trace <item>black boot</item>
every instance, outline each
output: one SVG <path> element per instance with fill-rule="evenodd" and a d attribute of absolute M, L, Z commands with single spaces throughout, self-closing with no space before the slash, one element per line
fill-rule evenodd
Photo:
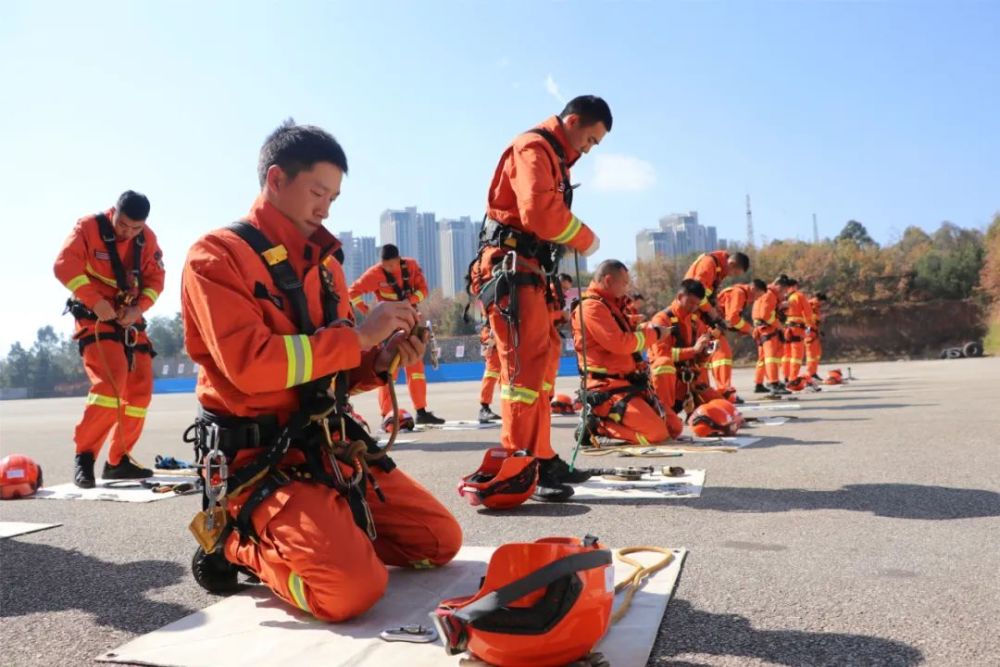
<path fill-rule="evenodd" d="M 78 488 L 89 489 L 95 487 L 95 483 L 94 468 L 95 462 L 93 454 L 86 452 L 75 455 L 74 483 Z"/>
<path fill-rule="evenodd" d="M 823 381 L 821 377 L 814 373 L 811 376 L 814 380 L 821 383 Z"/>
<path fill-rule="evenodd" d="M 207 554 L 199 545 L 192 559 L 192 572 L 197 583 L 208 592 L 219 595 L 237 592 L 241 587 L 238 582 L 237 576 L 240 569 L 225 558 L 222 548 L 217 548 L 213 553 Z"/>
<path fill-rule="evenodd" d="M 445 423 L 445 420 L 436 416 L 431 412 L 424 409 L 418 409 L 417 412 L 416 423 L 424 425 L 440 425 Z"/>
<path fill-rule="evenodd" d="M 478 420 L 480 424 L 486 424 L 491 422 L 500 420 L 502 418 L 493 412 L 488 404 L 481 404 L 478 416 Z"/>
<path fill-rule="evenodd" d="M 790 395 L 792 392 L 785 387 L 781 382 L 777 382 L 769 385 L 769 390 L 772 395 Z"/>
<path fill-rule="evenodd" d="M 769 389 L 762 383 L 757 383 L 753 392 L 759 394 L 764 394 L 769 393 Z"/>
<path fill-rule="evenodd" d="M 144 479 L 149 478 L 154 476 L 154 472 L 150 469 L 141 466 L 130 455 L 126 454 L 121 459 L 117 465 L 112 465 L 106 461 L 102 474 L 102 478 L 106 480 L 121 480 Z"/>
<path fill-rule="evenodd" d="M 557 455 L 550 459 L 539 459 L 539 486 L 554 487 L 565 484 L 578 484 L 586 481 L 591 477 L 591 472 L 580 469 L 575 469 L 571 471 L 569 465 Z"/>

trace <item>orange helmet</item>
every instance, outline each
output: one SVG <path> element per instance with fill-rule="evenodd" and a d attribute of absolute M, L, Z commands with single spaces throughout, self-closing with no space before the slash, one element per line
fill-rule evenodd
<path fill-rule="evenodd" d="M 18 454 L 13 454 L 0 459 L 0 498 L 7 500 L 31 496 L 43 485 L 42 469 L 29 456 Z"/>
<path fill-rule="evenodd" d="M 745 418 L 737 406 L 728 399 L 714 399 L 708 403 L 713 403 L 730 414 L 732 418 L 732 423 L 730 428 L 733 435 L 734 433 L 745 424 Z"/>
<path fill-rule="evenodd" d="M 458 486 L 458 492 L 474 506 L 482 505 L 491 509 L 509 509 L 524 503 L 535 491 L 538 479 L 538 463 L 536 459 L 525 452 L 517 452 L 513 454 L 501 447 L 488 449 L 478 470 L 472 474 L 462 478 Z"/>
<path fill-rule="evenodd" d="M 413 431 L 415 424 L 413 417 L 405 410 L 399 410 L 399 423 L 401 431 Z M 386 432 L 393 431 L 394 423 L 393 415 L 389 414 L 384 419 L 382 425 L 382 430 Z"/>
<path fill-rule="evenodd" d="M 839 368 L 828 371 L 828 375 L 824 383 L 828 385 L 835 385 L 843 383 L 843 377 L 842 373 Z"/>
<path fill-rule="evenodd" d="M 786 384 L 787 389 L 794 392 L 800 392 L 810 385 L 809 379 L 803 376 L 799 376 L 790 380 Z"/>
<path fill-rule="evenodd" d="M 576 413 L 574 402 L 567 394 L 556 394 L 551 402 L 552 412 L 556 414 L 571 415 Z"/>
<path fill-rule="evenodd" d="M 610 551 L 600 545 L 596 537 L 588 536 L 584 538 L 551 537 L 528 543 L 511 543 L 500 546 L 491 556 L 480 590 L 472 596 L 443 600 L 431 615 L 451 656 L 467 650 L 481 660 L 498 667 L 532 666 L 537 667 L 557 667 L 579 660 L 591 651 L 608 629 L 614 597 Z"/>
<path fill-rule="evenodd" d="M 727 436 L 735 434 L 738 426 L 735 407 L 725 399 L 715 399 L 699 406 L 694 411 L 691 416 L 690 422 L 692 430 L 696 436 L 702 437 L 717 436 Z"/>

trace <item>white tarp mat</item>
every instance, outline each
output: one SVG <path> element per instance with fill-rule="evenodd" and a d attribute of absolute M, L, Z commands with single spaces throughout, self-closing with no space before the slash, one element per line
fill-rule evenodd
<path fill-rule="evenodd" d="M 67 483 L 39 489 L 33 497 L 43 499 L 70 500 L 99 500 L 144 503 L 178 497 L 174 492 L 157 493 L 140 485 L 138 480 L 108 480 L 98 479 L 94 489 L 82 489 L 71 483 Z M 148 480 L 165 484 L 192 483 L 192 475 L 162 475 L 158 474 Z M 109 482 L 114 486 L 106 486 Z"/>
<path fill-rule="evenodd" d="M 439 431 L 458 431 L 479 430 L 499 428 L 501 424 L 497 421 L 482 424 L 477 421 L 469 420 L 450 420 L 440 425 L 432 425 L 424 424 L 416 425 L 413 430 L 414 433 Z"/>
<path fill-rule="evenodd" d="M 798 402 L 774 401 L 775 402 L 753 403 L 746 403 L 737 407 L 742 412 L 765 411 L 781 411 L 800 410 L 803 406 Z"/>
<path fill-rule="evenodd" d="M 60 523 L 34 523 L 7 521 L 0 521 L 0 538 L 8 538 L 16 536 L 40 531 L 60 526 Z"/>
<path fill-rule="evenodd" d="M 624 481 L 608 480 L 601 477 L 594 477 L 583 483 L 573 486 L 575 492 L 568 502 L 593 500 L 644 499 L 679 499 L 700 497 L 705 481 L 705 470 L 686 470 L 684 475 L 675 477 L 667 477 L 658 472 L 639 481 Z"/>
<path fill-rule="evenodd" d="M 754 421 L 748 422 L 746 425 L 747 428 L 752 428 L 756 426 L 775 426 L 782 425 L 790 421 L 789 417 L 779 416 L 763 416 L 761 417 L 756 417 Z"/>
<path fill-rule="evenodd" d="M 304 665 L 375 667 L 394 665 L 409 667 L 457 667 L 462 656 L 448 656 L 439 641 L 427 644 L 382 641 L 379 637 L 381 630 L 412 624 L 430 625 L 429 614 L 442 599 L 475 593 L 494 547 L 464 547 L 453 562 L 440 569 L 419 571 L 390 568 L 390 579 L 386 595 L 367 613 L 352 621 L 336 624 L 324 624 L 278 600 L 264 586 L 256 586 L 97 657 L 98 661 L 147 665 L 157 667 L 243 667 L 247 665 L 266 665 L 270 667 L 300 667 Z M 673 563 L 648 579 L 634 598 L 631 609 L 597 647 L 616 667 L 646 664 L 668 602 L 679 580 L 687 550 L 676 548 Z M 617 582 L 631 573 L 632 566 L 616 563 L 615 576 Z M 630 555 L 648 564 L 662 557 L 657 554 Z"/>

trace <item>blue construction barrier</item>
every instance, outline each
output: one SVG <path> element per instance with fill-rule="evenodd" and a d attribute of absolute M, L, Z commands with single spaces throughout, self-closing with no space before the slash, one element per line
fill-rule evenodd
<path fill-rule="evenodd" d="M 478 361 L 443 364 L 436 370 L 427 365 L 426 370 L 427 382 L 452 382 L 478 380 L 482 378 L 485 368 L 484 362 Z M 196 377 L 158 378 L 154 380 L 154 393 L 192 393 L 195 389 Z M 576 376 L 578 372 L 575 357 L 561 357 L 558 373 L 559 376 Z M 405 374 L 401 372 L 398 380 L 398 384 L 405 384 Z"/>

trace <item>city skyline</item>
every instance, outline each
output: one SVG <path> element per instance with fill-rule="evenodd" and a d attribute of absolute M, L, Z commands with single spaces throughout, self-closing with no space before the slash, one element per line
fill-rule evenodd
<path fill-rule="evenodd" d="M 647 261 L 660 257 L 676 258 L 695 253 L 709 252 L 729 247 L 727 239 L 718 237 L 717 228 L 713 225 L 704 225 L 700 224 L 697 210 L 691 210 L 686 213 L 671 213 L 659 218 L 659 229 L 645 228 L 636 233 L 636 261 Z"/>

